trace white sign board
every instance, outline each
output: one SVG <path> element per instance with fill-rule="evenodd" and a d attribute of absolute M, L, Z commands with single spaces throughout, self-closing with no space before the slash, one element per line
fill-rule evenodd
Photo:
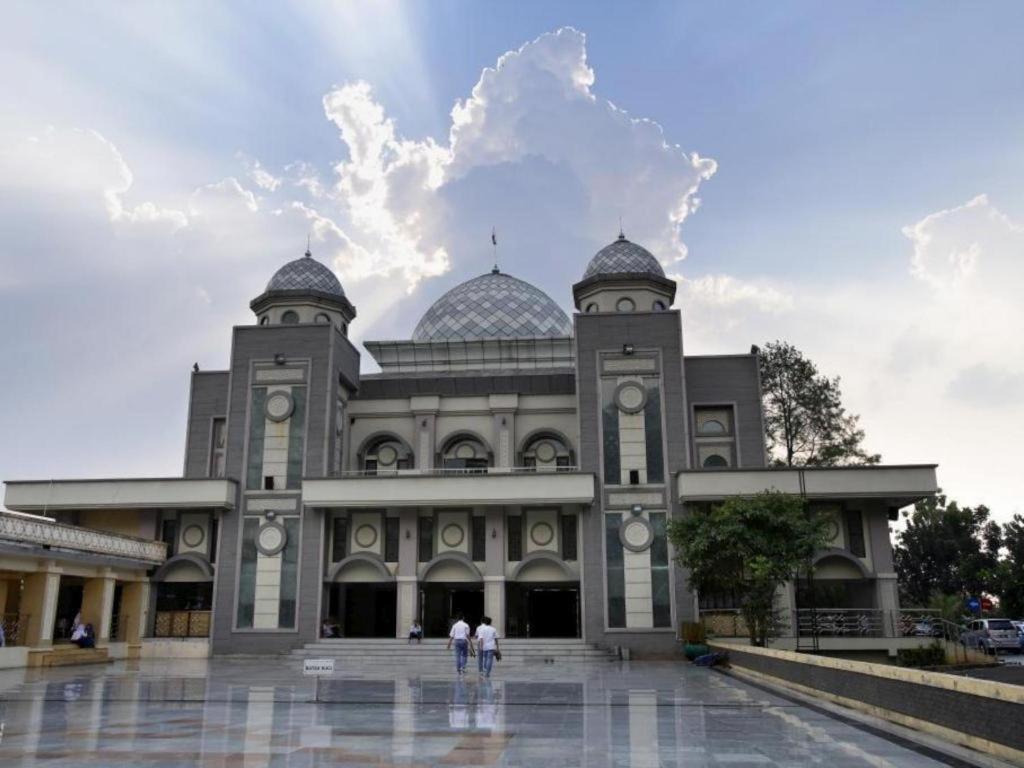
<path fill-rule="evenodd" d="M 303 670 L 305 675 L 313 676 L 330 675 L 334 673 L 335 669 L 335 659 L 331 658 L 323 659 L 313 659 L 305 658 Z"/>

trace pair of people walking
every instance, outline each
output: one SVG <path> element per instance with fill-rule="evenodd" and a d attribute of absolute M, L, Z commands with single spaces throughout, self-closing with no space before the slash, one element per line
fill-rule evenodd
<path fill-rule="evenodd" d="M 472 637 L 469 625 L 464 621 L 464 616 L 460 614 L 450 630 L 447 648 L 451 650 L 453 643 L 455 647 L 455 663 L 457 674 L 461 675 L 465 673 L 469 655 L 476 653 L 478 660 L 478 669 L 481 676 L 490 677 L 494 661 L 500 659 L 500 650 L 497 632 L 491 624 L 490 617 L 484 616 Z M 476 640 L 478 654 L 474 650 L 473 640 Z"/>

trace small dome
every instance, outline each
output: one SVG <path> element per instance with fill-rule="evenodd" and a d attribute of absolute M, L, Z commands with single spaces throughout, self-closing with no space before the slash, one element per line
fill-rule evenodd
<path fill-rule="evenodd" d="M 495 270 L 467 281 L 447 292 L 430 307 L 416 326 L 413 335 L 414 341 L 472 340 L 492 338 L 569 337 L 572 333 L 572 326 L 565 312 L 544 292 L 528 283 Z"/>
<path fill-rule="evenodd" d="M 616 241 L 601 249 L 590 261 L 582 279 L 586 279 L 597 275 L 636 274 L 649 273 L 661 278 L 665 277 L 664 270 L 658 261 L 648 250 L 628 240 L 620 233 Z"/>
<path fill-rule="evenodd" d="M 305 256 L 287 263 L 276 272 L 267 285 L 267 291 L 284 290 L 313 290 L 338 296 L 345 296 L 340 282 L 332 270 L 320 262 L 312 258 L 311 253 L 307 250 Z"/>

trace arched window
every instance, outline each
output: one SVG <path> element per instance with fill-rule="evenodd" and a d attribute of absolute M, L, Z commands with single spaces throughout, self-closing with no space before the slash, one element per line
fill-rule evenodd
<path fill-rule="evenodd" d="M 531 438 L 524 447 L 522 455 L 522 466 L 530 468 L 536 471 L 564 471 L 571 468 L 573 464 L 573 457 L 571 449 L 559 436 L 552 434 L 541 434 Z"/>
<path fill-rule="evenodd" d="M 635 302 L 630 297 L 621 297 L 616 304 L 616 310 L 622 312 L 631 312 L 635 310 Z"/>
<path fill-rule="evenodd" d="M 316 314 L 315 318 L 315 322 L 319 324 L 330 324 L 331 320 L 330 316 L 327 314 L 322 312 Z"/>
<path fill-rule="evenodd" d="M 653 303 L 652 308 L 655 311 L 663 311 L 666 309 L 666 305 L 663 301 L 659 300 L 655 300 Z"/>
<path fill-rule="evenodd" d="M 269 317 L 265 315 L 259 318 L 259 325 L 264 326 L 268 325 L 269 323 Z"/>
<path fill-rule="evenodd" d="M 298 313 L 292 310 L 288 310 L 282 314 L 281 319 L 282 324 L 297 324 L 299 321 L 299 317 Z"/>
<path fill-rule="evenodd" d="M 457 436 L 447 442 L 441 456 L 441 465 L 444 469 L 459 470 L 466 470 L 485 473 L 490 464 L 490 459 L 488 450 L 479 440 L 471 436 Z"/>
<path fill-rule="evenodd" d="M 727 459 L 718 454 L 711 454 L 706 457 L 703 462 L 703 468 L 727 468 L 729 465 Z"/>
<path fill-rule="evenodd" d="M 401 441 L 385 436 L 370 443 L 364 452 L 362 458 L 362 469 L 367 474 L 379 474 L 392 473 L 413 468 L 413 454 Z"/>
<path fill-rule="evenodd" d="M 591 302 L 586 305 L 585 312 L 588 313 L 596 313 L 599 308 L 597 302 Z"/>
<path fill-rule="evenodd" d="M 720 420 L 710 418 L 703 421 L 701 425 L 701 434 L 725 434 L 727 430 L 724 424 Z"/>

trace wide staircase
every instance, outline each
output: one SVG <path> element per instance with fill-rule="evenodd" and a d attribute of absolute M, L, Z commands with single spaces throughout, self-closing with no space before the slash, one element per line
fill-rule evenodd
<path fill-rule="evenodd" d="M 446 649 L 447 639 L 427 638 L 420 644 L 408 644 L 406 640 L 390 638 L 370 639 L 343 638 L 339 639 L 322 639 L 290 652 L 292 658 L 333 658 L 338 667 L 386 667 L 415 665 L 428 667 L 450 664 L 453 651 Z M 602 663 L 614 660 L 613 652 L 578 639 L 504 639 L 499 641 L 502 654 L 502 664 L 519 666 L 575 663 Z M 470 667 L 475 667 L 475 660 L 470 659 Z"/>

